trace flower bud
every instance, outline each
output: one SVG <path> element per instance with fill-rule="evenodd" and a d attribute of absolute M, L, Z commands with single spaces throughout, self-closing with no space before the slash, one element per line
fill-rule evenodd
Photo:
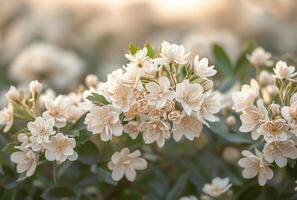
<path fill-rule="evenodd" d="M 27 142 L 29 139 L 29 137 L 25 134 L 24 133 L 20 133 L 17 137 L 18 141 L 22 143 Z"/>
<path fill-rule="evenodd" d="M 204 90 L 206 91 L 213 88 L 214 85 L 212 80 L 206 80 L 202 85 Z"/>
<path fill-rule="evenodd" d="M 6 98 L 11 101 L 17 101 L 19 99 L 20 95 L 19 91 L 13 86 L 10 86 L 10 87 L 6 94 L 5 95 Z"/>
<path fill-rule="evenodd" d="M 237 160 L 240 156 L 240 154 L 238 150 L 239 149 L 237 149 L 233 147 L 229 146 L 229 147 L 224 148 L 223 152 L 223 156 L 224 160 L 229 161 L 227 162 L 232 162 Z"/>
<path fill-rule="evenodd" d="M 269 105 L 269 108 L 274 116 L 276 116 L 280 114 L 280 105 L 278 104 L 273 103 Z"/>
<path fill-rule="evenodd" d="M 226 124 L 230 127 L 231 127 L 235 126 L 236 122 L 236 120 L 234 116 L 232 115 L 228 116 L 228 118 L 226 120 Z"/>
<path fill-rule="evenodd" d="M 42 91 L 43 87 L 43 85 L 37 80 L 33 81 L 31 81 L 29 85 L 29 89 L 31 93 L 40 93 Z"/>
<path fill-rule="evenodd" d="M 98 78 L 97 76 L 93 74 L 90 74 L 86 76 L 85 81 L 86 84 L 88 88 L 95 87 L 98 83 Z"/>

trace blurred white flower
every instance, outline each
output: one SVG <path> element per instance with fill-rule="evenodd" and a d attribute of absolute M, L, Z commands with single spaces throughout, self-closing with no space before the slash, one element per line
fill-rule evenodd
<path fill-rule="evenodd" d="M 93 134 L 100 134 L 100 137 L 102 141 L 107 141 L 112 139 L 112 135 L 118 136 L 122 135 L 123 127 L 120 121 L 119 116 L 119 111 L 111 105 L 107 105 L 102 107 L 96 106 L 94 106 L 87 115 L 84 123 L 87 124 L 87 130 L 93 132 Z"/>
<path fill-rule="evenodd" d="M 198 200 L 195 196 L 191 195 L 192 196 L 185 196 L 180 198 L 179 200 Z"/>
<path fill-rule="evenodd" d="M 43 85 L 37 80 L 33 80 L 35 81 L 31 81 L 29 85 L 29 89 L 32 94 L 39 93 L 42 91 L 43 87 Z"/>
<path fill-rule="evenodd" d="M 3 108 L 0 112 L 0 124 L 5 126 L 4 127 L 3 132 L 8 132 L 11 128 L 13 124 L 14 120 L 14 117 L 13 106 L 10 102 L 8 105 L 8 106 Z"/>
<path fill-rule="evenodd" d="M 276 77 L 282 80 L 285 79 L 289 80 L 293 80 L 293 79 L 297 74 L 297 72 L 295 72 L 295 67 L 293 66 L 288 66 L 286 62 L 282 61 L 278 61 L 276 64 L 275 68 L 273 69 L 275 73 Z"/>
<path fill-rule="evenodd" d="M 165 140 L 170 138 L 170 125 L 166 123 L 161 120 L 157 119 L 146 122 L 145 123 L 143 129 L 143 137 L 144 141 L 146 144 L 150 144 L 156 141 L 158 146 L 161 147 L 163 147 L 165 143 Z"/>
<path fill-rule="evenodd" d="M 146 100 L 147 100 L 149 105 L 154 106 L 157 108 L 155 109 L 160 109 L 164 107 L 168 99 L 169 100 L 173 100 L 175 95 L 173 91 L 170 90 L 170 83 L 168 78 L 166 77 L 160 77 L 159 80 L 159 84 L 152 82 L 147 83 L 145 86 L 146 90 L 150 93 L 146 96 Z"/>
<path fill-rule="evenodd" d="M 204 79 L 210 77 L 214 76 L 217 72 L 217 70 L 215 70 L 213 65 L 211 66 L 209 66 L 207 58 L 203 58 L 200 60 L 199 61 L 199 56 L 195 56 L 193 64 L 194 66 L 194 71 L 197 76 Z"/>
<path fill-rule="evenodd" d="M 229 178 L 221 178 L 217 177 L 213 179 L 211 184 L 205 184 L 202 190 L 203 190 L 203 192 L 215 198 L 218 197 L 224 193 L 231 188 L 232 184 L 228 182 L 230 182 Z"/>
<path fill-rule="evenodd" d="M 14 86 L 10 86 L 9 90 L 5 93 L 5 97 L 6 97 L 8 101 L 12 101 L 13 102 L 18 100 L 20 96 L 20 94 L 18 90 L 18 88 L 17 90 Z"/>
<path fill-rule="evenodd" d="M 59 163 L 61 163 L 68 159 L 68 160 L 73 161 L 77 159 L 78 158 L 78 154 L 74 151 L 75 145 L 76 147 L 76 142 L 74 138 L 69 138 L 69 137 L 62 134 L 63 133 L 58 133 L 50 138 L 50 142 L 45 144 L 44 146 L 45 148 L 45 158 L 50 161 L 55 161 L 55 160 Z"/>
<path fill-rule="evenodd" d="M 137 50 L 137 51 L 134 55 L 130 54 L 125 54 L 125 56 L 126 58 L 137 66 L 139 65 L 143 65 L 146 59 L 148 59 L 147 53 L 148 51 L 146 47 L 142 48 L 144 49 Z"/>
<path fill-rule="evenodd" d="M 161 46 L 161 52 L 160 54 L 161 56 L 167 64 L 175 63 L 180 64 L 186 64 L 187 62 L 187 58 L 190 54 L 191 53 L 186 53 L 185 50 L 184 46 L 182 45 L 171 44 L 165 41 L 164 41 Z"/>
<path fill-rule="evenodd" d="M 256 155 L 255 155 L 249 151 L 246 150 L 242 151 L 242 156 L 243 154 L 244 158 L 241 158 L 238 163 L 240 167 L 245 168 L 242 172 L 243 177 L 249 179 L 254 177 L 258 175 L 258 179 L 259 185 L 263 186 L 266 184 L 267 180 L 271 180 L 273 176 L 273 172 L 269 167 L 269 163 L 264 160 L 263 155 L 263 154 L 256 149 Z"/>
<path fill-rule="evenodd" d="M 108 164 L 108 168 L 113 171 L 112 172 L 112 179 L 116 181 L 118 181 L 125 175 L 128 180 L 130 181 L 134 181 L 136 177 L 136 170 L 143 170 L 147 168 L 147 161 L 144 159 L 140 157 L 142 153 L 138 150 L 137 150 L 132 153 L 131 154 L 128 148 L 123 148 L 120 152 L 116 152 L 112 155 L 111 160 Z"/>
<path fill-rule="evenodd" d="M 43 117 L 46 118 L 54 118 L 55 120 L 55 126 L 59 128 L 61 128 L 65 126 L 67 121 L 65 115 L 68 112 L 70 104 L 66 101 L 62 95 L 60 95 L 54 99 L 47 99 L 47 101 L 45 103 L 46 110 L 43 114 Z"/>
<path fill-rule="evenodd" d="M 33 175 L 35 171 L 38 161 L 38 155 L 31 150 L 24 148 L 20 148 L 21 151 L 17 151 L 11 154 L 10 158 L 12 162 L 16 163 L 17 165 L 17 173 L 22 173 L 26 172 L 26 177 L 29 177 Z"/>
<path fill-rule="evenodd" d="M 46 89 L 42 94 L 41 93 L 38 99 L 39 106 L 43 109 L 45 109 L 45 105 L 47 101 L 55 99 L 56 95 L 57 94 L 53 91 L 55 90 L 53 90 L 49 88 L 50 89 Z"/>
<path fill-rule="evenodd" d="M 263 135 L 266 142 L 281 141 L 287 140 L 288 138 L 289 126 L 285 120 L 280 118 L 272 121 L 266 121 L 265 123 L 261 124 L 258 130 L 259 135 Z"/>
<path fill-rule="evenodd" d="M 240 132 L 251 132 L 251 135 L 253 140 L 257 140 L 260 136 L 261 135 L 257 131 L 261 124 L 269 119 L 268 116 L 268 112 L 265 107 L 262 99 L 259 99 L 257 102 L 257 107 L 253 105 L 251 105 L 244 110 L 243 114 L 240 115 L 240 119 L 242 123 L 241 127 L 239 129 Z"/>
<path fill-rule="evenodd" d="M 31 134 L 30 139 L 31 145 L 30 145 L 33 151 L 40 151 L 43 147 L 43 145 L 50 142 L 50 136 L 55 134 L 55 132 L 53 128 L 55 124 L 55 119 L 53 118 L 46 119 L 42 117 L 37 117 L 33 122 L 29 122 L 27 125 L 28 128 Z"/>
<path fill-rule="evenodd" d="M 271 53 L 267 52 L 261 47 L 257 47 L 257 48 L 253 50 L 253 52 L 249 55 L 247 55 L 247 59 L 248 59 L 250 63 L 257 67 L 271 66 L 273 63 L 273 62 L 272 58 Z"/>
<path fill-rule="evenodd" d="M 185 80 L 181 83 L 178 83 L 176 86 L 176 95 L 175 99 L 179 102 L 180 102 L 184 110 L 187 115 L 191 115 L 192 111 L 196 111 L 199 110 L 203 102 L 203 88 L 200 84 L 196 83 L 193 84 L 189 83 L 189 80 Z"/>
<path fill-rule="evenodd" d="M 199 137 L 201 133 L 202 129 L 202 124 L 197 118 L 194 114 L 193 114 L 189 116 L 187 115 L 183 115 L 183 116 L 178 122 L 174 123 L 173 124 L 172 133 L 173 131 L 173 137 L 175 141 L 178 141 L 184 136 L 188 139 L 192 141 L 193 141 L 195 137 Z"/>
<path fill-rule="evenodd" d="M 242 86 L 241 91 L 233 92 L 232 97 L 233 103 L 234 103 L 233 107 L 237 113 L 238 112 L 242 111 L 245 109 L 249 106 L 253 104 L 255 100 L 259 95 L 259 86 L 256 80 L 252 79 L 250 85 L 245 84 L 245 85 Z"/>
<path fill-rule="evenodd" d="M 287 158 L 294 159 L 296 159 L 297 157 L 297 149 L 294 142 L 290 140 L 285 140 L 287 141 L 277 141 L 269 143 L 266 143 L 264 148 L 263 151 L 264 156 L 265 160 L 272 164 L 273 160 L 279 167 L 283 167 L 287 165 Z"/>
<path fill-rule="evenodd" d="M 224 148 L 222 156 L 223 156 L 224 160 L 229 161 L 227 162 L 232 162 L 237 161 L 238 157 L 239 159 L 240 154 L 239 150 L 237 148 L 230 146 Z"/>
<path fill-rule="evenodd" d="M 88 88 L 94 87 L 94 89 L 97 85 L 99 81 L 99 80 L 97 76 L 93 74 L 88 74 L 85 78 L 85 83 Z"/>

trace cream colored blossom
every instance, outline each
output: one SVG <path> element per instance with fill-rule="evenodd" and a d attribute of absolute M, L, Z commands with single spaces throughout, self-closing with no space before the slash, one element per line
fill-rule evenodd
<path fill-rule="evenodd" d="M 297 73 L 295 71 L 295 67 L 293 66 L 288 66 L 286 62 L 284 61 L 278 61 L 276 64 L 275 68 L 273 69 L 276 76 L 278 78 L 282 80 L 284 79 L 291 80 L 297 75 Z"/>
<path fill-rule="evenodd" d="M 43 85 L 37 80 L 33 80 L 35 81 L 31 81 L 29 85 L 29 90 L 32 94 L 39 93 L 42 91 L 43 87 Z"/>
<path fill-rule="evenodd" d="M 237 92 L 233 92 L 232 97 L 233 103 L 234 103 L 233 107 L 237 113 L 238 112 L 242 111 L 245 109 L 249 106 L 253 104 L 255 100 L 259 95 L 259 86 L 256 80 L 252 79 L 250 85 L 245 84 L 245 85 L 242 86 L 241 91 Z"/>
<path fill-rule="evenodd" d="M 186 64 L 187 62 L 187 58 L 190 54 L 191 53 L 186 53 L 185 50 L 184 46 L 182 45 L 171 44 L 165 41 L 164 41 L 161 46 L 161 52 L 160 54 L 161 56 L 167 64 L 175 63 L 182 64 Z"/>
<path fill-rule="evenodd" d="M 296 159 L 297 157 L 297 149 L 294 142 L 290 140 L 285 140 L 287 141 L 279 141 L 268 143 L 266 143 L 264 148 L 263 151 L 264 156 L 265 160 L 272 164 L 273 160 L 279 167 L 283 167 L 287 165 L 287 158 L 294 159 Z"/>
<path fill-rule="evenodd" d="M 171 112 L 168 114 L 168 119 L 174 123 L 179 123 L 180 121 L 183 117 L 184 113 L 179 112 L 181 111 L 175 110 Z"/>
<path fill-rule="evenodd" d="M 152 82 L 147 83 L 145 86 L 146 90 L 150 93 L 146 96 L 146 99 L 149 105 L 157 107 L 156 108 L 156 109 L 160 109 L 164 107 L 168 99 L 169 100 L 173 100 L 175 95 L 174 96 L 174 92 L 170 90 L 170 83 L 168 78 L 166 77 L 160 77 L 159 80 L 159 84 Z"/>
<path fill-rule="evenodd" d="M 137 150 L 132 153 L 131 154 L 128 148 L 123 148 L 120 152 L 116 152 L 112 155 L 111 160 L 108 164 L 108 168 L 113 171 L 112 172 L 112 179 L 116 181 L 118 181 L 125 175 L 126 178 L 130 181 L 134 181 L 136 177 L 136 170 L 143 170 L 147 168 L 147 161 L 144 159 L 140 157 L 142 153 L 138 150 Z"/>
<path fill-rule="evenodd" d="M 285 120 L 283 119 L 275 119 L 277 120 L 269 121 L 264 122 L 266 123 L 261 124 L 258 130 L 259 135 L 263 135 L 266 142 L 281 141 L 287 140 L 288 138 L 289 126 Z"/>
<path fill-rule="evenodd" d="M 262 153 L 257 150 L 256 151 L 256 155 L 250 152 L 251 151 L 244 150 L 243 152 L 242 150 L 242 154 L 245 158 L 241 158 L 238 163 L 240 167 L 245 168 L 242 172 L 243 177 L 249 179 L 257 176 L 258 174 L 258 181 L 259 185 L 263 186 L 266 184 L 267 180 L 271 180 L 273 176 L 273 172 L 269 167 L 269 163 L 264 160 L 264 157 Z"/>
<path fill-rule="evenodd" d="M 202 190 L 203 190 L 203 192 L 215 198 L 220 196 L 231 188 L 232 184 L 228 182 L 230 182 L 229 178 L 221 178 L 217 177 L 213 179 L 211 184 L 205 184 Z"/>
<path fill-rule="evenodd" d="M 142 48 L 144 49 L 137 50 L 137 51 L 134 55 L 130 54 L 125 54 L 125 57 L 129 60 L 136 65 L 143 65 L 145 60 L 148 59 L 147 53 L 148 51 L 146 47 Z"/>
<path fill-rule="evenodd" d="M 85 83 L 88 88 L 92 88 L 91 87 L 95 88 L 97 85 L 99 81 L 99 80 L 97 76 L 93 74 L 88 74 L 85 78 Z"/>
<path fill-rule="evenodd" d="M 66 101 L 62 95 L 60 95 L 54 99 L 48 99 L 45 103 L 46 110 L 43 114 L 43 117 L 46 118 L 54 118 L 55 120 L 55 126 L 59 128 L 61 128 L 65 126 L 67 121 L 65 115 L 68 111 L 70 105 L 69 105 L 68 101 Z"/>
<path fill-rule="evenodd" d="M 93 134 L 100 134 L 100 136 L 101 140 L 106 141 L 110 140 L 112 139 L 112 135 L 118 136 L 122 135 L 123 126 L 122 125 L 119 118 L 119 111 L 111 105 L 107 105 L 102 107 L 96 106 L 94 106 L 87 115 L 85 119 L 85 124 L 87 124 L 87 130 L 93 132 Z"/>
<path fill-rule="evenodd" d="M 6 92 L 5 96 L 7 99 L 8 100 L 13 102 L 19 100 L 20 94 L 20 93 L 14 86 L 10 86 L 9 90 Z"/>
<path fill-rule="evenodd" d="M 165 143 L 165 140 L 170 138 L 170 125 L 158 119 L 154 120 L 152 120 L 148 122 L 145 122 L 143 129 L 143 137 L 144 141 L 146 144 L 150 144 L 154 142 L 157 142 L 157 144 L 159 147 L 163 147 Z"/>
<path fill-rule="evenodd" d="M 36 168 L 38 161 L 38 155 L 31 150 L 24 148 L 20 148 L 21 151 L 17 151 L 11 154 L 10 158 L 12 162 L 17 164 L 17 173 L 23 173 L 25 172 L 26 177 L 29 177 L 33 175 L 36 169 Z"/>
<path fill-rule="evenodd" d="M 13 124 L 14 120 L 13 114 L 14 115 L 13 109 L 13 105 L 10 103 L 9 102 L 8 107 L 4 107 L 0 112 L 0 124 L 5 126 L 4 127 L 3 132 L 8 132 L 11 128 Z"/>
<path fill-rule="evenodd" d="M 69 137 L 62 134 L 61 132 L 50 138 L 50 142 L 45 144 L 45 158 L 50 161 L 56 161 L 59 163 L 61 163 L 68 159 L 68 160 L 73 161 L 77 159 L 78 155 L 74 150 L 75 146 L 76 146 L 76 142 L 74 138 L 69 138 Z"/>
<path fill-rule="evenodd" d="M 55 132 L 53 129 L 53 128 L 55 124 L 55 120 L 52 118 L 46 119 L 42 117 L 37 117 L 33 122 L 29 122 L 27 125 L 28 128 L 31 134 L 30 139 L 31 145 L 30 145 L 33 151 L 40 151 L 43 147 L 43 145 L 50 142 L 50 136 L 55 134 Z"/>
<path fill-rule="evenodd" d="M 141 126 L 139 122 L 137 121 L 129 121 L 128 123 L 124 125 L 123 130 L 124 132 L 129 134 L 129 135 L 132 139 L 136 139 L 141 129 Z"/>
<path fill-rule="evenodd" d="M 175 96 L 176 101 L 180 102 L 183 108 L 183 109 L 187 115 L 191 115 L 192 111 L 196 111 L 199 110 L 203 102 L 204 97 L 203 94 L 203 88 L 200 84 L 196 83 L 193 84 L 189 83 L 189 80 L 185 80 L 181 83 L 178 83 L 176 86 L 176 98 Z"/>
<path fill-rule="evenodd" d="M 194 66 L 194 71 L 197 76 L 204 79 L 207 78 L 214 76 L 217 72 L 214 68 L 214 66 L 209 66 L 208 60 L 207 58 L 203 58 L 200 60 L 199 61 L 199 56 L 195 56 L 193 64 Z"/>
<path fill-rule="evenodd" d="M 282 115 L 287 121 L 290 126 L 292 132 L 296 134 L 297 134 L 297 93 L 295 93 L 290 99 L 290 104 L 289 106 L 285 106 L 281 108 L 281 113 Z"/>
<path fill-rule="evenodd" d="M 193 114 L 189 116 L 187 115 L 183 115 L 183 116 L 177 123 L 173 123 L 173 129 L 172 127 L 173 137 L 175 141 L 178 141 L 184 136 L 188 139 L 192 141 L 193 141 L 195 137 L 199 137 L 201 133 L 202 129 L 202 124 L 197 118 L 194 114 Z"/>
<path fill-rule="evenodd" d="M 247 55 L 247 57 L 250 63 L 257 67 L 267 66 L 271 66 L 273 63 L 273 62 L 272 58 L 271 53 L 267 52 L 261 47 L 257 47 L 257 48 L 253 50 L 253 52 L 249 55 Z"/>
<path fill-rule="evenodd" d="M 257 130 L 259 130 L 258 129 L 262 123 L 268 120 L 268 112 L 265 107 L 262 99 L 259 99 L 257 102 L 257 107 L 253 105 L 252 105 L 248 107 L 244 110 L 243 114 L 240 115 L 240 119 L 242 123 L 241 128 L 240 126 L 239 131 L 244 132 L 251 132 L 251 135 L 253 140 L 257 140 L 260 136 L 260 135 Z"/>

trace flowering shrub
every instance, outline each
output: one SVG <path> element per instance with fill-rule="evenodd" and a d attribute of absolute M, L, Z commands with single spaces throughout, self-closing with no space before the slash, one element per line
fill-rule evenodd
<path fill-rule="evenodd" d="M 294 183 L 295 174 L 289 168 L 283 172 L 279 169 L 289 165 L 293 168 L 297 157 L 296 140 L 296 105 L 295 67 L 289 65 L 284 61 L 278 61 L 273 69 L 274 58 L 262 48 L 247 47 L 234 66 L 222 48 L 217 45 L 213 46 L 214 65 L 210 64 L 207 58 L 203 58 L 186 51 L 183 45 L 171 44 L 165 41 L 159 49 L 154 49 L 148 42 L 142 49 L 130 44 L 129 52 L 125 56 L 129 61 L 126 65 L 108 74 L 105 82 L 99 81 L 96 75 L 87 75 L 84 85 L 67 94 L 57 94 L 44 83 L 32 81 L 26 87 L 18 88 L 11 86 L 5 96 L 9 104 L 1 110 L 0 123 L 4 127 L 0 145 L 4 147 L 5 152 L 1 152 L 1 183 L 5 189 L 1 198 L 17 198 L 41 196 L 45 199 L 79 198 L 86 199 L 198 199 L 243 199 L 268 198 L 294 198 L 293 189 L 286 191 L 276 189 L 277 185 Z M 273 180 L 273 174 L 277 174 L 280 180 Z M 241 177 L 239 168 L 244 168 Z M 255 67 L 250 69 L 248 61 Z M 258 183 L 251 178 L 258 177 Z M 256 75 L 250 80 L 249 74 Z M 251 83 L 242 85 L 240 90 L 240 83 Z M 243 150 L 241 159 L 239 150 Z M 264 184 L 273 182 L 270 186 Z M 24 183 L 30 183 L 30 188 Z"/>

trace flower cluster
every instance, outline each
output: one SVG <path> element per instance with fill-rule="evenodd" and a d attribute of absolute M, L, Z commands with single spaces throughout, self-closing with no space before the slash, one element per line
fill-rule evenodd
<path fill-rule="evenodd" d="M 272 179 L 273 173 L 271 167 L 274 162 L 279 167 L 284 167 L 288 164 L 288 160 L 297 158 L 297 142 L 296 138 L 297 118 L 297 106 L 296 77 L 295 67 L 289 66 L 283 61 L 278 61 L 273 69 L 274 73 L 272 82 L 278 93 L 270 93 L 270 97 L 265 99 L 267 93 L 260 92 L 260 87 L 257 81 L 252 78 L 250 85 L 243 85 L 240 91 L 234 92 L 232 96 L 234 102 L 233 107 L 235 111 L 240 113 L 241 126 L 239 130 L 242 132 L 251 132 L 251 137 L 256 143 L 258 148 L 262 148 L 262 152 L 255 148 L 255 154 L 247 150 L 242 151 L 243 158 L 239 160 L 239 165 L 244 168 L 242 173 L 244 178 L 252 178 L 258 176 L 258 181 L 261 186 L 265 185 L 268 180 Z M 250 55 L 250 60 L 256 67 L 271 64 L 270 58 L 270 54 L 263 52 L 263 49 L 257 49 Z M 261 84 L 263 74 L 269 75 L 267 71 L 263 71 L 257 75 L 258 80 Z M 262 54 L 262 60 L 260 55 L 256 56 L 254 54 Z"/>

